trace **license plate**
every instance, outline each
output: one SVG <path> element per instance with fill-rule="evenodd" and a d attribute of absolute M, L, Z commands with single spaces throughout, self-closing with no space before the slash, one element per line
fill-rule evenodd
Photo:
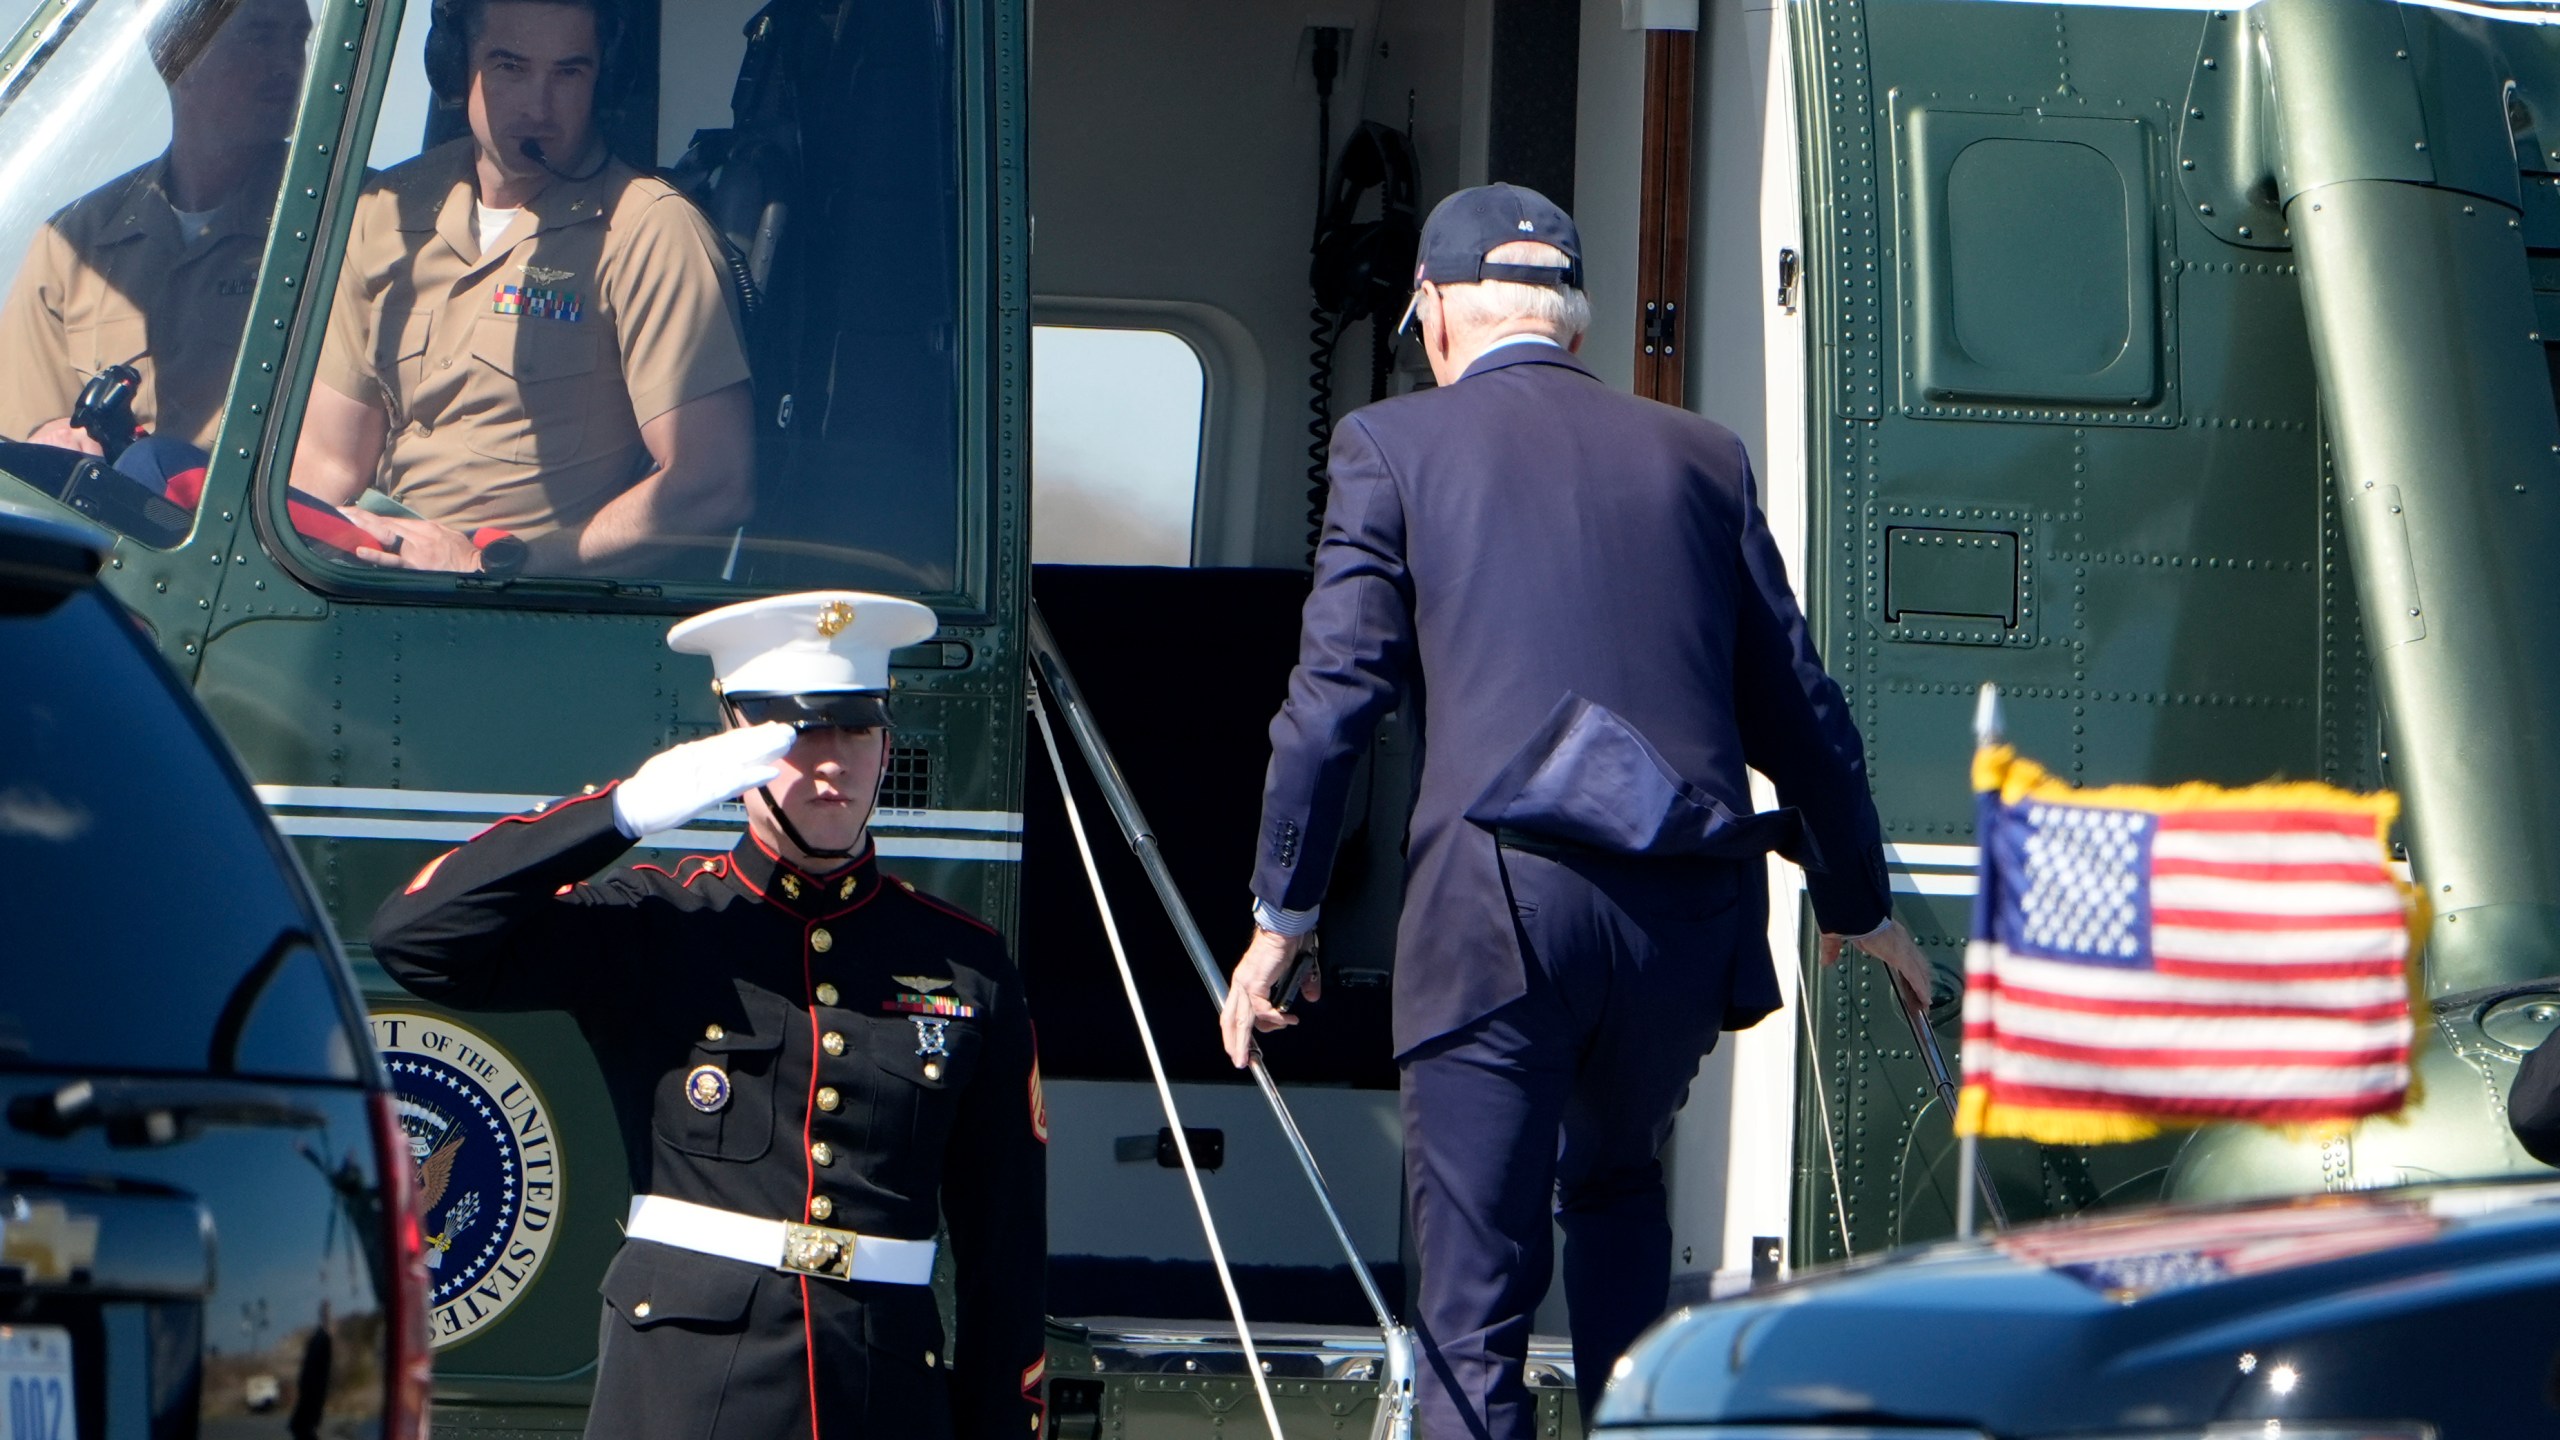
<path fill-rule="evenodd" d="M 69 1331 L 56 1326 L 0 1326 L 0 1440 L 74 1440 L 72 1348 Z"/>

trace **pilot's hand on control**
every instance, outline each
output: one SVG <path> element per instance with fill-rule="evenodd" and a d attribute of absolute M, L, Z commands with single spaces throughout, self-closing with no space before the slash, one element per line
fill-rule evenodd
<path fill-rule="evenodd" d="M 95 456 L 104 456 L 103 448 L 88 433 L 73 426 L 67 416 L 46 422 L 26 438 L 31 443 L 67 449 Z"/>
<path fill-rule="evenodd" d="M 797 731 L 783 722 L 769 722 L 677 745 L 652 757 L 612 792 L 616 825 L 631 839 L 675 828 L 779 775 L 778 761 L 797 740 Z"/>
<path fill-rule="evenodd" d="M 373 537 L 380 547 L 360 546 L 353 552 L 359 560 L 382 567 L 444 572 L 472 573 L 482 569 L 480 550 L 464 534 L 428 520 L 378 515 L 358 508 L 341 506 L 339 511 L 349 522 Z"/>
<path fill-rule="evenodd" d="M 1255 1031 L 1271 1031 L 1299 1023 L 1299 1017 L 1276 1008 L 1267 997 L 1297 954 L 1306 937 L 1286 937 L 1257 927 L 1247 950 L 1234 969 L 1219 1022 L 1226 1051 L 1234 1066 L 1245 1069 L 1251 1058 Z M 1316 978 L 1312 974 L 1303 992 L 1310 1001 L 1316 998 Z"/>
<path fill-rule="evenodd" d="M 1924 1009 L 1929 1002 L 1933 985 L 1930 965 L 1908 928 L 1897 919 L 1889 919 L 1883 926 L 1865 936 L 1851 937 L 1825 932 L 1820 936 L 1818 953 L 1823 965 L 1837 964 L 1845 945 L 1852 945 L 1886 965 L 1904 994 Z"/>

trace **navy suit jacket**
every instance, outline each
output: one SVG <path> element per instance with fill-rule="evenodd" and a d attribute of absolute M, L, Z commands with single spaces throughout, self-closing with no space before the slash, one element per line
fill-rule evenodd
<path fill-rule="evenodd" d="M 1579 850 L 1731 863 L 1776 848 L 1806 862 L 1814 911 L 1826 931 L 1865 934 L 1890 914 L 1879 827 L 1866 784 L 1862 744 L 1840 690 L 1822 669 L 1761 511 L 1745 450 L 1733 432 L 1686 411 L 1611 390 L 1558 346 L 1526 342 L 1492 349 L 1452 385 L 1371 405 L 1342 419 L 1331 442 L 1329 499 L 1287 700 L 1274 720 L 1253 893 L 1283 910 L 1317 906 L 1329 880 L 1353 772 L 1382 716 L 1409 705 L 1423 742 L 1395 967 L 1395 1043 L 1401 1055 L 1524 994 L 1526 980 L 1503 868 L 1500 837 Z M 1698 958 L 1733 966 L 1728 1025 L 1748 1025 L 1779 1003 L 1764 937 L 1734 955 Z M 1791 814 L 1752 817 L 1746 765 L 1768 775 Z"/>

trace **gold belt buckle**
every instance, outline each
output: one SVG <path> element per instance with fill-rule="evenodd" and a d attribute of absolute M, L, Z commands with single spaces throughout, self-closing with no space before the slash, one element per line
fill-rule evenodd
<path fill-rule="evenodd" d="M 851 1280 L 858 1236 L 855 1232 L 795 1222 L 785 1222 L 785 1245 L 780 1268 L 785 1272 L 845 1280 Z"/>

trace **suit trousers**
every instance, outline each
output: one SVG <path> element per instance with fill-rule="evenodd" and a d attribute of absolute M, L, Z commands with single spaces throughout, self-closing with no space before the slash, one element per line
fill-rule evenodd
<path fill-rule="evenodd" d="M 1524 1371 L 1532 1318 L 1555 1273 L 1554 1226 L 1564 1231 L 1563 1268 L 1579 1399 L 1588 1418 L 1617 1359 L 1667 1303 L 1671 1239 L 1660 1151 L 1725 1013 L 1735 947 L 1757 929 L 1763 907 L 1743 902 L 1765 874 L 1759 863 L 1631 858 L 1504 846 L 1503 868 L 1527 973 L 1527 993 L 1488 1015 L 1415 1048 L 1400 1064 L 1407 1186 L 1420 1267 L 1418 1408 L 1422 1440 L 1529 1440 L 1537 1431 Z"/>

